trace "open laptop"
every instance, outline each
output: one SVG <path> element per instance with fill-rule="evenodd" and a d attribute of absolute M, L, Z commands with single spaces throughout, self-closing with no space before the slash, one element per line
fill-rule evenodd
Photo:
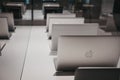
<path fill-rule="evenodd" d="M 82 68 L 80 67 L 76 70 L 74 80 L 120 80 L 120 68 L 107 68 L 109 67 L 105 68 L 94 68 L 96 67 L 90 68 Z"/>
<path fill-rule="evenodd" d="M 78 67 L 116 67 L 119 59 L 120 53 L 120 36 L 62 36 L 59 38 L 58 47 L 58 51 L 57 58 L 55 58 L 55 66 L 57 71 L 71 70 L 75 70 Z"/>
<path fill-rule="evenodd" d="M 49 54 L 53 55 L 57 55 L 58 40 L 59 36 L 64 35 L 74 35 L 72 36 L 77 35 L 99 35 L 99 31 L 100 33 L 99 29 L 100 31 L 99 26 L 97 23 L 86 23 L 84 24 L 54 24 L 52 28 L 52 33 L 51 48 L 51 53 Z"/>

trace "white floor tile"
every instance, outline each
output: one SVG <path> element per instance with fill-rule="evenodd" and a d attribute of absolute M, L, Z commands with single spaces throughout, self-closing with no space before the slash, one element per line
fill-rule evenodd
<path fill-rule="evenodd" d="M 47 33 L 45 31 L 45 26 L 26 26 L 19 26 L 16 31 L 13 35 L 10 40 L 7 41 L 7 44 L 2 53 L 4 54 L 1 56 L 0 57 L 0 80 L 73 80 L 74 77 L 72 76 L 54 76 L 55 72 L 56 72 L 55 69 L 53 62 L 53 57 L 55 56 L 50 56 L 50 51 L 49 42 L 50 42 L 47 37 Z M 25 65 L 24 63 L 25 61 Z"/>
<path fill-rule="evenodd" d="M 8 40 L 6 45 L 2 52 L 2 56 L 0 56 L 0 80 L 20 80 L 22 70 L 25 56 L 26 55 L 26 51 L 28 46 L 28 42 L 30 35 L 29 36 L 31 29 L 31 27 L 25 27 L 19 26 L 21 27 L 17 27 L 15 34 L 14 32 L 13 35 L 10 40 Z"/>

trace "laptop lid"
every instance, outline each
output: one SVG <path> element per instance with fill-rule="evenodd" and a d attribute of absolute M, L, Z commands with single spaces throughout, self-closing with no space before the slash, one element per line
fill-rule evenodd
<path fill-rule="evenodd" d="M 78 67 L 115 67 L 117 64 L 119 59 L 120 53 L 120 37 L 118 36 L 62 36 L 59 38 L 58 47 L 58 52 L 56 64 L 56 69 L 59 70 L 74 70 Z"/>

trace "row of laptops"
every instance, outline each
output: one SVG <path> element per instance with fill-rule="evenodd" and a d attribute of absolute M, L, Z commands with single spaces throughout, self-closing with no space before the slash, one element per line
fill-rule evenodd
<path fill-rule="evenodd" d="M 53 42 L 55 43 L 51 45 L 53 49 L 53 45 L 57 45 L 56 47 L 57 51 L 57 57 L 54 59 L 55 67 L 57 71 L 57 72 L 62 71 L 75 71 L 77 69 L 76 73 L 75 74 L 75 80 L 89 80 L 90 78 L 89 76 L 85 75 L 88 74 L 89 70 L 92 70 L 93 74 L 94 74 L 93 70 L 97 71 L 98 74 L 97 75 L 99 74 L 100 70 L 104 70 L 108 72 L 108 70 L 111 70 L 111 72 L 117 72 L 114 70 L 120 70 L 115 67 L 118 65 L 120 51 L 119 50 L 120 45 L 119 42 L 120 39 L 119 36 L 112 36 L 108 35 L 104 36 L 97 35 L 91 36 L 92 35 L 87 36 L 83 35 L 85 36 L 76 35 L 78 36 L 72 35 L 70 37 L 71 32 L 69 30 L 73 31 L 75 29 L 69 29 L 69 27 L 65 30 L 61 30 L 64 28 L 61 28 L 60 23 L 56 25 L 52 25 L 52 28 L 56 28 L 57 29 L 52 30 L 52 34 L 54 31 L 54 30 L 56 31 L 55 35 L 51 34 L 53 35 L 52 36 L 52 39 L 57 42 Z M 87 73 L 82 77 L 78 76 L 79 72 L 79 71 L 84 70 L 88 69 Z M 108 79 L 113 80 L 113 78 L 107 78 L 108 76 L 109 75 L 105 73 L 104 75 L 103 73 L 104 78 L 99 78 L 98 80 L 103 79 L 103 80 L 107 80 Z M 92 77 L 91 80 L 96 80 L 98 79 L 94 79 Z M 89 68 L 83 69 L 86 67 L 91 67 Z M 87 25 L 85 24 L 78 24 L 81 25 Z M 54 38 L 53 36 L 55 36 L 57 38 L 55 39 Z M 61 37 L 61 34 L 65 34 L 63 35 Z M 89 78 L 84 78 L 85 76 Z M 105 72 L 103 71 L 100 74 Z M 65 35 L 66 33 L 69 35 Z M 59 25 L 58 27 L 55 26 Z M 65 26 L 63 23 L 62 26 L 64 25 Z M 69 31 L 70 34 L 68 34 Z M 75 35 L 77 33 L 76 31 Z M 83 68 L 81 70 L 81 67 Z M 98 30 L 97 28 L 96 31 Z M 119 79 L 114 79 L 117 80 Z M 96 34 L 98 34 L 97 32 Z M 79 74 L 81 75 L 81 73 Z M 68 24 L 67 25 L 68 27 Z M 98 26 L 97 27 L 98 29 Z M 85 35 L 85 32 L 84 33 Z M 57 34 L 57 37 L 56 36 Z M 98 68 L 95 68 L 96 67 Z"/>

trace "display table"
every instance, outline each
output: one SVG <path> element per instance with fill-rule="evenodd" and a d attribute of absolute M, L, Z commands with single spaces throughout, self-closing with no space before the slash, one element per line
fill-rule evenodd
<path fill-rule="evenodd" d="M 44 19 L 46 19 L 47 13 L 62 13 L 63 11 L 63 6 L 62 8 L 59 4 L 55 3 L 44 3 L 42 9 L 43 9 Z"/>
<path fill-rule="evenodd" d="M 42 7 L 43 15 L 44 13 L 44 8 L 47 7 L 59 7 L 61 6 L 57 3 L 43 3 Z"/>
<path fill-rule="evenodd" d="M 92 16 L 92 10 L 94 7 L 94 5 L 92 4 L 83 4 L 83 7 L 86 11 L 87 9 L 86 15 L 86 16 L 84 16 L 90 20 L 88 21 L 91 22 Z M 87 15 L 89 16 L 87 17 L 86 17 Z"/>
<path fill-rule="evenodd" d="M 14 18 L 22 18 L 22 16 L 25 12 L 26 11 L 26 7 L 25 7 L 24 3 L 20 2 L 21 3 L 13 2 L 10 2 L 6 3 L 2 6 L 4 6 L 4 12 L 12 12 L 14 14 Z"/>

